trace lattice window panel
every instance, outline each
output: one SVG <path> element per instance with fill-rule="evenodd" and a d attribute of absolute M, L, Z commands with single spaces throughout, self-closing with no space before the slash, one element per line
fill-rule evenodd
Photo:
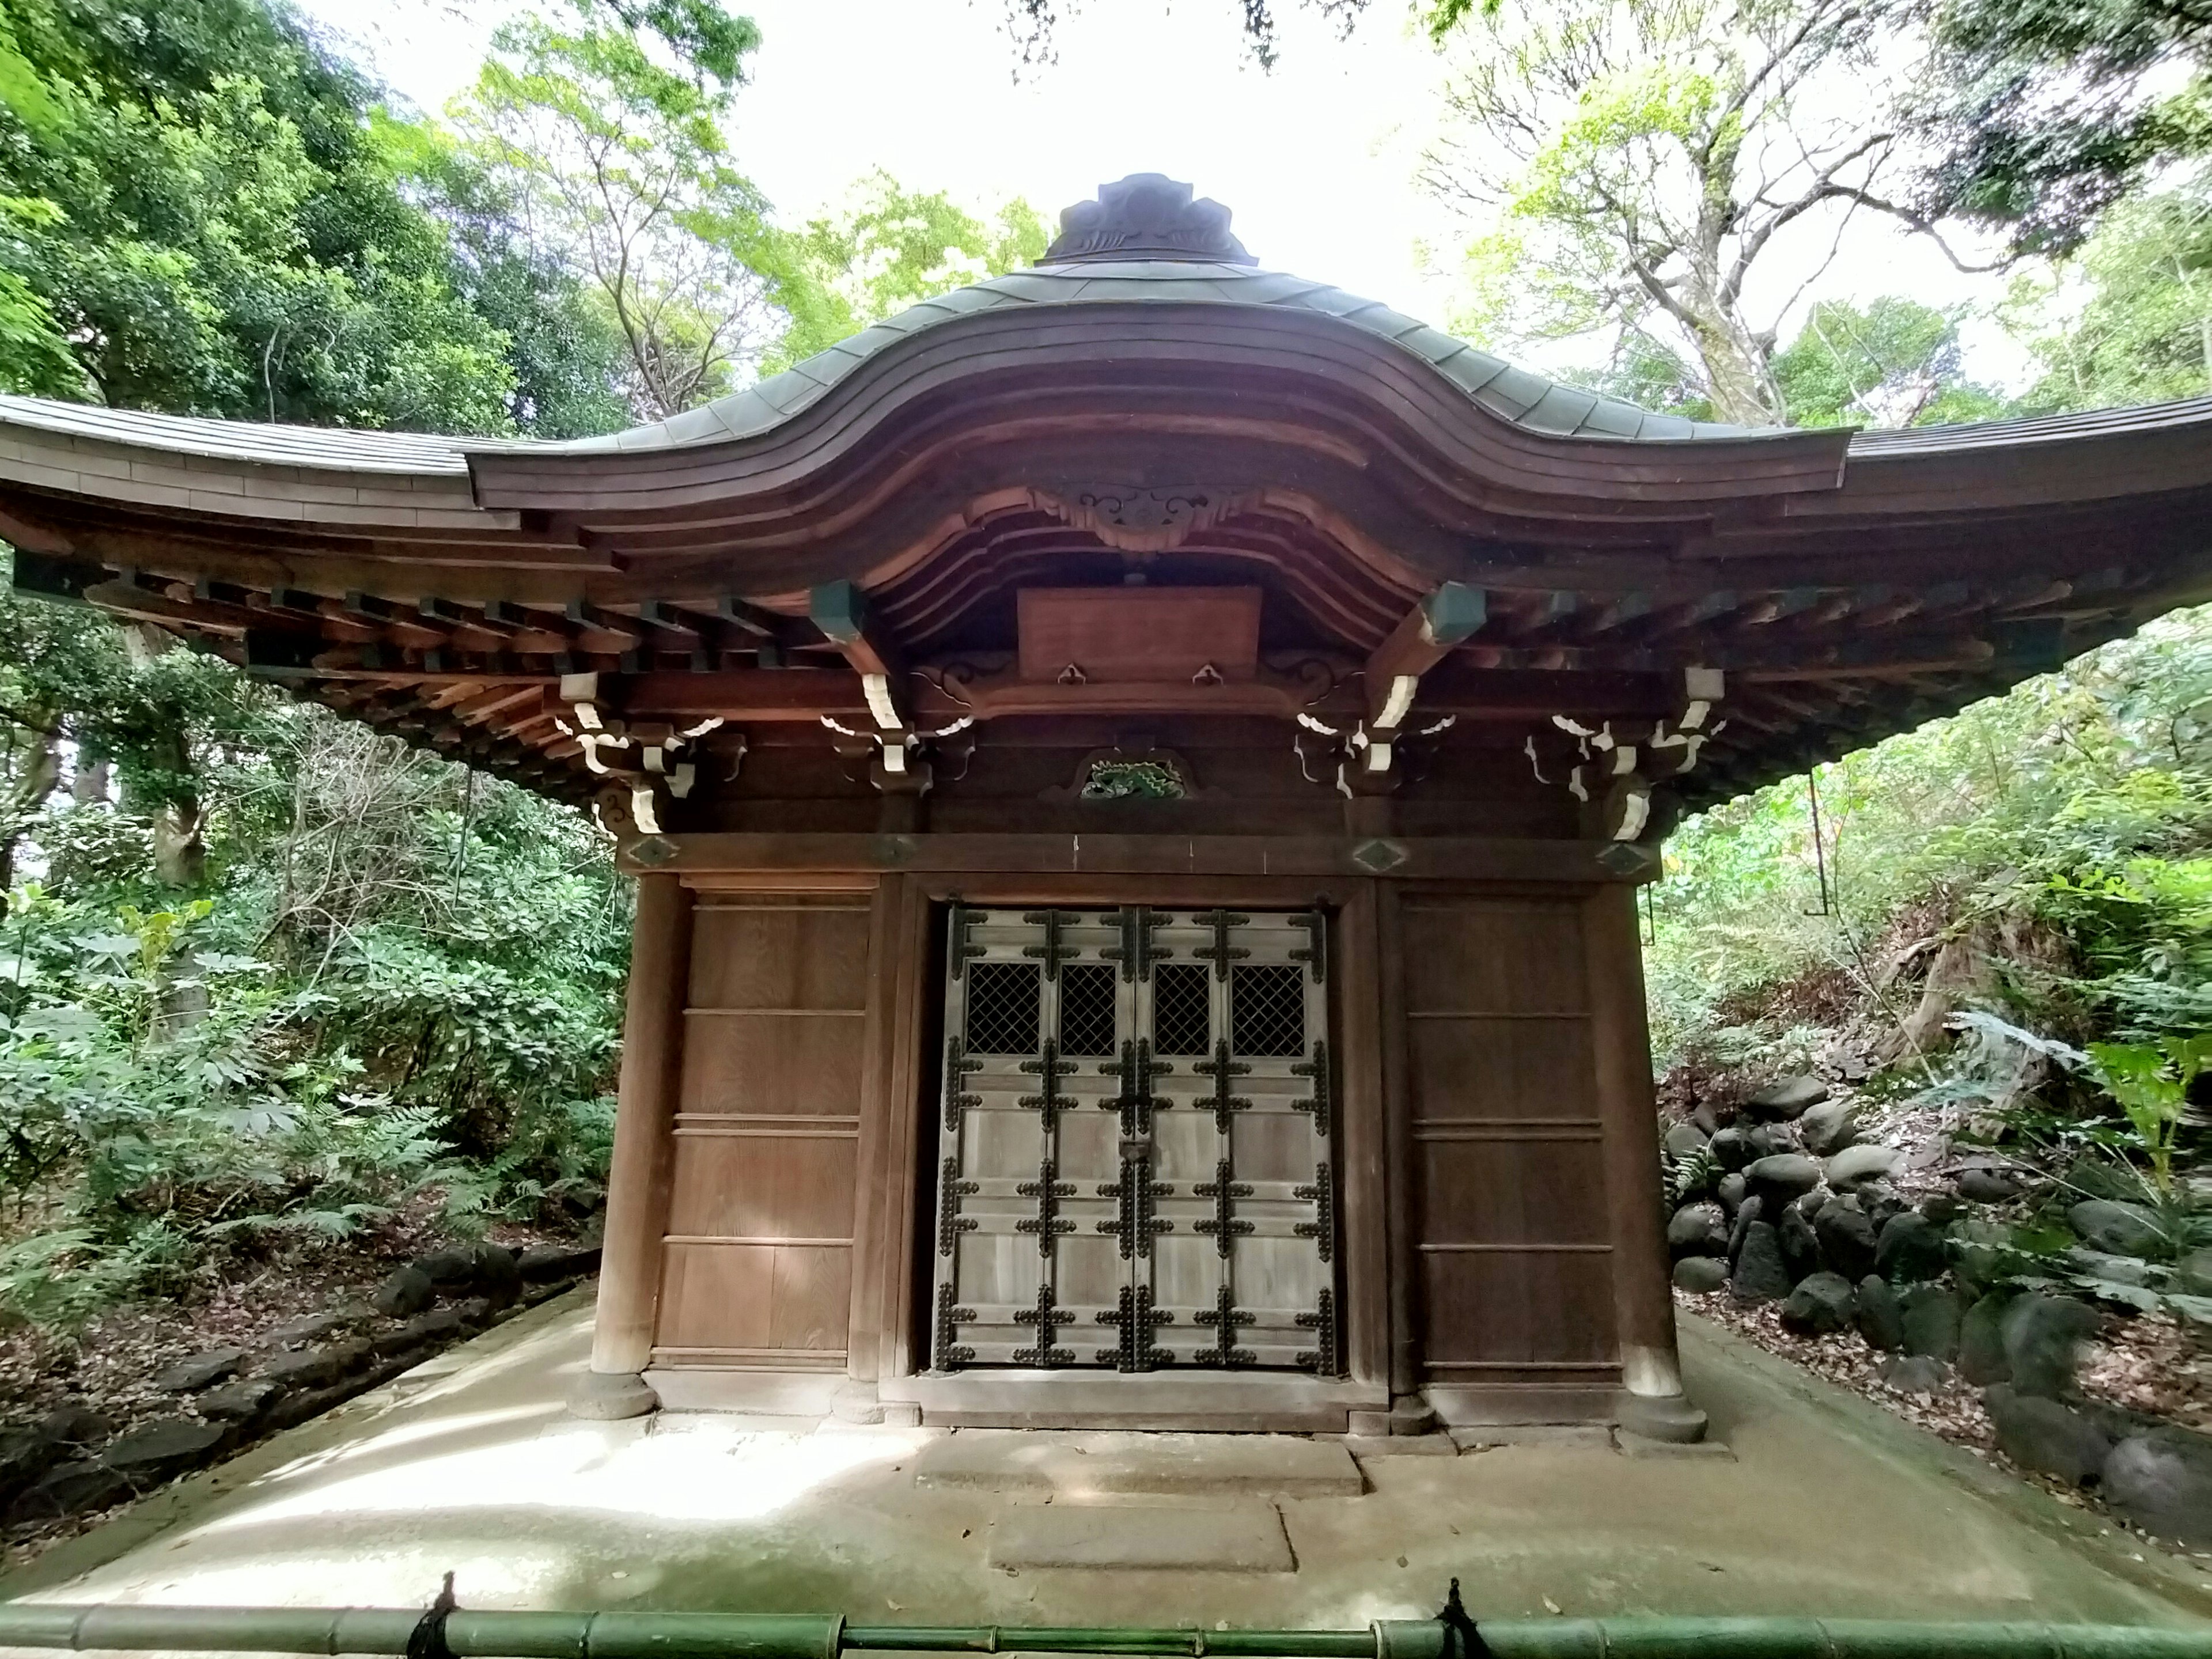
<path fill-rule="evenodd" d="M 967 1049 L 973 1054 L 1029 1055 L 1039 1050 L 1041 1036 L 1041 966 L 1031 963 L 971 963 L 967 970 L 965 1028 Z"/>
<path fill-rule="evenodd" d="M 1164 963 L 1154 968 L 1152 982 L 1153 1037 L 1155 1053 L 1164 1055 L 1200 1055 L 1210 1053 L 1212 1041 L 1211 1027 L 1209 970 L 1200 964 Z"/>
<path fill-rule="evenodd" d="M 1302 1056 L 1305 1049 L 1305 970 L 1297 965 L 1238 965 L 1232 968 L 1231 987 L 1231 1042 L 1233 1052 L 1241 1057 Z"/>
<path fill-rule="evenodd" d="M 1070 1057 L 1107 1057 L 1116 1054 L 1116 970 L 1110 965 L 1088 963 L 1064 965 L 1060 973 L 1060 1051 Z"/>

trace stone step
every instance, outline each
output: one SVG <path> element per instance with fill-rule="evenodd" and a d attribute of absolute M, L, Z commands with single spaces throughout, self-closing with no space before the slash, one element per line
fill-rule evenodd
<path fill-rule="evenodd" d="M 993 1567 L 1275 1573 L 1294 1572 L 1297 1565 L 1278 1509 L 1257 1502 L 1200 1506 L 1153 1506 L 1057 1503 L 1016 1505 L 1002 1512 L 995 1523 L 988 1560 Z"/>
<path fill-rule="evenodd" d="M 1357 1497 L 1364 1490 L 1359 1469 L 1342 1444 L 1292 1436 L 963 1429 L 927 1446 L 915 1458 L 915 1477 L 920 1484 L 1003 1492 L 1174 1496 Z"/>

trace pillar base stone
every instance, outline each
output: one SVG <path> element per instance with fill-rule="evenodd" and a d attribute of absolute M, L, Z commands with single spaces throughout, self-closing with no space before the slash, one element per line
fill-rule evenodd
<path fill-rule="evenodd" d="M 1686 1445 L 1702 1441 L 1708 1429 L 1708 1414 L 1691 1404 L 1685 1395 L 1678 1393 L 1663 1395 L 1622 1395 L 1620 1403 L 1618 1424 L 1623 1430 L 1649 1440 Z"/>
<path fill-rule="evenodd" d="M 643 1416 L 658 1410 L 661 1403 L 658 1395 L 637 1372 L 606 1373 L 586 1371 L 578 1381 L 569 1394 L 568 1409 L 572 1416 L 588 1420 L 611 1421 Z"/>

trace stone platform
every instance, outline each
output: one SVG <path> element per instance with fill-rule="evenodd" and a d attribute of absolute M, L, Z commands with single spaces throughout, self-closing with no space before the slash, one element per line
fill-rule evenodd
<path fill-rule="evenodd" d="M 465 1607 L 840 1612 L 859 1621 L 1360 1627 L 1374 1618 L 1427 1617 L 1456 1575 L 1478 1618 L 1658 1613 L 2188 1623 L 2212 1618 L 2212 1562 L 2165 1556 L 1880 1412 L 1694 1319 L 1684 1322 L 1684 1370 L 1723 1453 L 1628 1457 L 1603 1433 L 1523 1429 L 1429 1437 L 1417 1447 L 1295 1437 L 1161 1436 L 860 1427 L 810 1418 L 750 1419 L 681 1412 L 612 1425 L 577 1422 L 562 1405 L 589 1351 L 589 1306 L 582 1293 L 550 1304 L 322 1418 L 165 1492 L 0 1583 L 0 1594 L 68 1601 L 422 1605 L 450 1569 Z"/>

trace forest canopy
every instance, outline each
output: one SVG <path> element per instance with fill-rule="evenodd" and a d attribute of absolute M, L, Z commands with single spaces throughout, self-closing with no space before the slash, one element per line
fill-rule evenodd
<path fill-rule="evenodd" d="M 570 810 L 283 697 L 152 628 L 124 628 L 88 611 L 0 595 L 0 1311 L 67 1323 L 121 1296 L 184 1287 L 225 1258 L 373 1230 L 406 1206 L 465 1232 L 505 1216 L 573 1226 L 594 1209 L 605 1162 L 629 900 L 598 828 Z M 1042 217 L 1019 199 L 977 208 L 873 172 L 832 212 L 787 224 L 744 173 L 725 131 L 759 33 L 714 0 L 578 0 L 508 18 L 474 82 L 444 115 L 413 113 L 271 0 L 11 0 L 0 12 L 0 389 L 173 413 L 314 424 L 568 439 L 671 415 L 808 355 L 926 295 L 1031 261 L 1045 246 Z"/>

